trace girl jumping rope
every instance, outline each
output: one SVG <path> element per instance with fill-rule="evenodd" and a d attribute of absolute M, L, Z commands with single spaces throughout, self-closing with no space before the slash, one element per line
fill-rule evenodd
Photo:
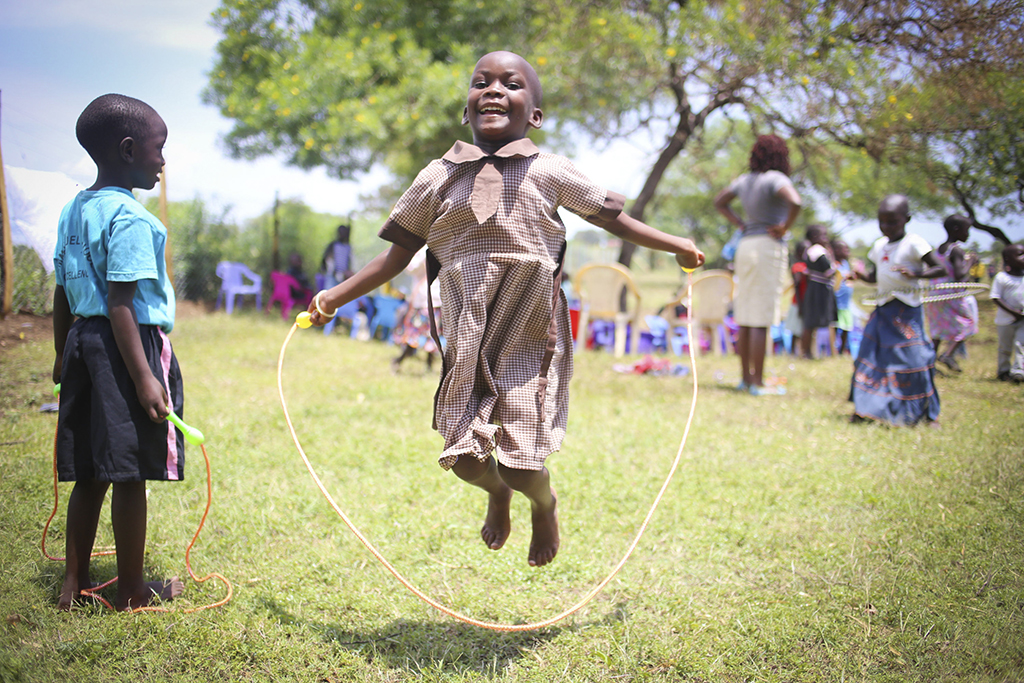
<path fill-rule="evenodd" d="M 559 286 L 566 232 L 556 210 L 562 206 L 617 236 L 642 246 L 674 253 L 679 264 L 690 269 L 703 264 L 704 257 L 691 240 L 663 233 L 623 213 L 624 197 L 594 185 L 565 158 L 541 152 L 525 135 L 543 123 L 541 83 L 530 63 L 511 52 L 493 52 L 482 57 L 474 68 L 462 122 L 472 130 L 474 145 L 458 142 L 440 159 L 430 162 L 400 199 L 379 234 L 393 244 L 347 281 L 318 293 L 308 308 L 313 325 L 326 325 L 338 307 L 377 288 L 402 272 L 418 249 L 427 244 L 430 275 L 440 280 L 446 345 L 434 410 L 434 426 L 445 439 L 439 465 L 488 493 L 488 506 L 480 537 L 490 549 L 501 549 L 511 532 L 510 505 L 514 490 L 523 493 L 531 502 L 532 536 L 527 563 L 535 567 L 552 562 L 559 548 L 557 501 L 545 464 L 546 457 L 560 448 L 567 424 L 569 382 L 572 372 L 572 344 L 566 299 Z"/>

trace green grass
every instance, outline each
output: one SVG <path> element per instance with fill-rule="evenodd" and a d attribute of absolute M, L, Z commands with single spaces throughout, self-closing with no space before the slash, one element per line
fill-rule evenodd
<path fill-rule="evenodd" d="M 286 430 L 276 390 L 276 358 L 287 329 L 276 316 L 214 314 L 180 320 L 172 338 L 186 378 L 186 419 L 206 433 L 214 478 L 213 510 L 191 558 L 197 574 L 217 571 L 232 579 L 236 597 L 224 608 L 192 614 L 114 614 L 90 605 L 65 615 L 54 610 L 63 567 L 42 557 L 37 544 L 52 505 L 51 466 L 54 415 L 37 412 L 49 394 L 50 343 L 6 347 L 0 357 L 0 534 L 0 681 L 1020 681 L 1024 674 L 1024 388 L 993 381 L 995 356 L 990 307 L 983 305 L 984 334 L 972 341 L 963 376 L 940 379 L 943 429 L 896 429 L 847 423 L 850 359 L 800 362 L 788 357 L 769 359 L 769 370 L 788 379 L 788 396 L 755 398 L 715 386 L 739 377 L 735 358 L 701 357 L 696 421 L 679 472 L 636 551 L 617 578 L 583 611 L 548 630 L 506 635 L 462 625 L 425 606 L 388 575 L 334 515 L 307 474 Z M 429 428 L 435 378 L 414 358 L 394 377 L 387 366 L 394 347 L 305 332 L 294 338 L 283 371 L 289 407 L 304 446 L 336 500 L 396 567 L 430 595 L 477 618 L 514 623 L 545 619 L 580 599 L 623 555 L 675 455 L 693 390 L 691 378 L 618 375 L 607 353 L 578 353 L 568 438 L 549 464 L 559 494 L 563 544 L 555 564 L 539 570 L 527 567 L 528 508 L 520 498 L 513 509 L 513 535 L 502 552 L 490 552 L 478 538 L 485 498 L 435 465 L 441 441 Z M 183 554 L 206 503 L 201 451 L 189 447 L 186 483 L 150 485 L 147 572 L 152 576 L 185 575 Z M 180 608 L 218 600 L 220 586 L 187 582 Z M 50 550 L 63 554 L 63 510 L 70 485 L 61 484 L 61 510 L 49 539 Z M 115 574 L 112 558 L 93 562 L 97 579 Z M 105 513 L 98 544 L 113 543 Z"/>

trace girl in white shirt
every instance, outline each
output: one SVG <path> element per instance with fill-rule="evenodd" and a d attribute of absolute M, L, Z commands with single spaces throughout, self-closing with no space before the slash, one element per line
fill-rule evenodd
<path fill-rule="evenodd" d="M 880 204 L 878 211 L 879 226 L 883 236 L 873 246 L 867 257 L 874 264 L 871 273 L 857 272 L 858 278 L 870 283 L 877 283 L 876 308 L 867 323 L 854 367 L 850 397 L 854 404 L 853 422 L 871 419 L 895 425 L 912 425 L 922 420 L 936 424 L 940 410 L 939 397 L 934 383 L 935 351 L 925 333 L 921 291 L 917 291 L 917 279 L 931 279 L 945 275 L 945 269 L 936 259 L 930 245 L 920 236 L 906 233 L 905 227 L 910 218 L 907 198 L 901 195 L 888 195 Z"/>

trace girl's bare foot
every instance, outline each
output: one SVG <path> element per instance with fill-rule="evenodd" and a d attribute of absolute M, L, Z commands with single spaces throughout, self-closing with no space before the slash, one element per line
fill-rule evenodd
<path fill-rule="evenodd" d="M 115 606 L 118 611 L 128 611 L 147 606 L 152 602 L 154 598 L 158 598 L 162 601 L 170 600 L 182 594 L 184 587 L 183 583 L 177 576 L 167 580 L 161 580 L 146 582 L 144 590 L 134 594 L 123 596 L 119 589 Z"/>
<path fill-rule="evenodd" d="M 539 567 L 550 563 L 556 556 L 559 546 L 559 536 L 557 510 L 557 501 L 554 489 L 552 487 L 550 505 L 545 507 L 541 506 L 535 506 L 532 511 L 532 524 L 533 528 L 528 560 L 529 565 Z"/>
<path fill-rule="evenodd" d="M 493 550 L 497 550 L 503 547 L 511 531 L 510 514 L 510 503 L 514 492 L 511 488 L 506 487 L 501 494 L 489 494 L 488 510 L 484 525 L 481 530 L 481 536 L 486 545 Z"/>

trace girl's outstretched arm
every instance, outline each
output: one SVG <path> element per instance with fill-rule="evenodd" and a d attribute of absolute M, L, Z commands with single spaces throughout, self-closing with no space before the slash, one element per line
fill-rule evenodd
<path fill-rule="evenodd" d="M 697 248 L 692 240 L 668 234 L 654 228 L 621 211 L 615 218 L 600 225 L 606 230 L 617 237 L 631 242 L 639 246 L 675 254 L 678 263 L 687 268 L 695 268 L 703 264 L 705 260 L 704 254 Z"/>
<path fill-rule="evenodd" d="M 335 312 L 339 307 L 374 290 L 389 281 L 402 272 L 412 259 L 414 252 L 393 243 L 354 275 L 332 288 L 318 293 L 309 305 L 310 321 L 317 326 L 325 325 L 330 318 L 321 315 L 317 308 L 318 300 L 321 309 L 328 314 Z"/>

